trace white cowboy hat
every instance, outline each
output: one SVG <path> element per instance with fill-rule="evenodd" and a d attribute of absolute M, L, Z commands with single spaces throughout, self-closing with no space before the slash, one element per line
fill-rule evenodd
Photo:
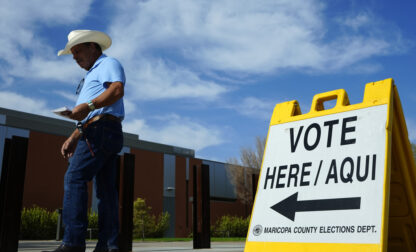
<path fill-rule="evenodd" d="M 64 49 L 59 51 L 57 55 L 60 56 L 66 54 L 71 54 L 71 48 L 76 45 L 83 43 L 90 42 L 94 42 L 100 45 L 102 52 L 110 47 L 112 42 L 110 37 L 106 34 L 102 32 L 98 31 L 90 30 L 72 30 L 68 35 L 68 41 Z"/>

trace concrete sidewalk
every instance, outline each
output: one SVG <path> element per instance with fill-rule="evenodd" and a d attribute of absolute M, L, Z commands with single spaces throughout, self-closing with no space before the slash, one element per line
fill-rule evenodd
<path fill-rule="evenodd" d="M 243 252 L 244 248 L 245 242 L 211 242 L 211 249 L 193 249 L 193 244 L 191 240 L 186 242 L 133 242 L 133 252 L 166 252 L 170 251 L 183 252 L 197 251 L 202 252 Z M 19 241 L 19 247 L 18 252 L 38 252 L 44 250 L 52 250 L 59 246 L 60 242 L 54 241 Z M 87 242 L 87 248 L 86 252 L 92 252 L 94 248 L 96 242 Z"/>

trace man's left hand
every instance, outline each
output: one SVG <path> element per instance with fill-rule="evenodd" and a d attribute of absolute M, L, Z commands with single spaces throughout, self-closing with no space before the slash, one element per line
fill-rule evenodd
<path fill-rule="evenodd" d="M 71 115 L 70 113 L 69 117 L 74 120 L 81 121 L 89 114 L 90 110 L 90 109 L 87 103 L 84 103 L 80 104 L 73 109 Z"/>

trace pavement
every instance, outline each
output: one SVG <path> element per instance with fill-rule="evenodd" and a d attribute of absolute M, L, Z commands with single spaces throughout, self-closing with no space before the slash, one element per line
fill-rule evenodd
<path fill-rule="evenodd" d="M 192 251 L 205 252 L 243 252 L 244 248 L 245 242 L 211 242 L 211 249 L 193 249 L 193 245 L 192 241 L 187 241 L 185 242 L 133 242 L 133 252 L 167 252 L 171 251 L 178 252 L 188 252 Z M 39 252 L 43 250 L 53 250 L 59 246 L 60 242 L 56 241 L 19 241 L 19 245 L 18 252 Z M 95 242 L 87 242 L 87 247 L 86 252 L 92 252 L 95 246 Z"/>

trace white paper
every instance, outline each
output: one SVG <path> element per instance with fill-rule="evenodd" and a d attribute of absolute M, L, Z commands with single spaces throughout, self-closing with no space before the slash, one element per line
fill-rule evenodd
<path fill-rule="evenodd" d="M 69 108 L 65 106 L 64 107 L 58 108 L 54 110 L 53 109 L 53 113 L 57 114 L 57 115 L 71 119 L 69 116 L 72 112 L 72 109 Z"/>

